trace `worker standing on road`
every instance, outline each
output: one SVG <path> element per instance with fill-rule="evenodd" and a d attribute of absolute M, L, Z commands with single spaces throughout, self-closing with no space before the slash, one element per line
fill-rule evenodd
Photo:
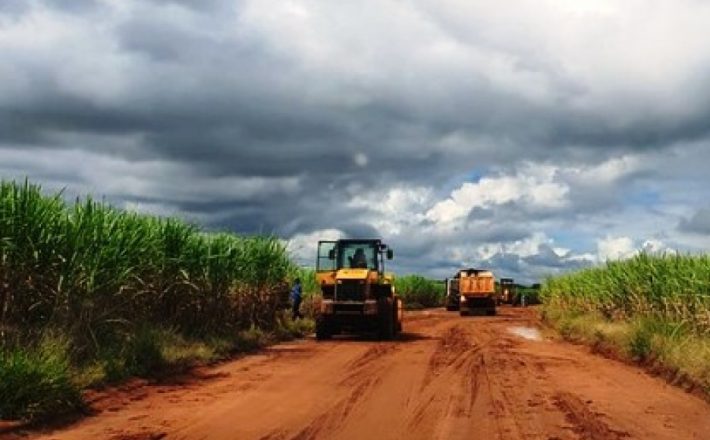
<path fill-rule="evenodd" d="M 302 300 L 302 288 L 300 279 L 296 277 L 293 287 L 291 291 L 292 309 L 292 313 L 293 313 L 292 317 L 294 320 L 298 318 L 302 318 L 300 311 L 300 307 Z"/>

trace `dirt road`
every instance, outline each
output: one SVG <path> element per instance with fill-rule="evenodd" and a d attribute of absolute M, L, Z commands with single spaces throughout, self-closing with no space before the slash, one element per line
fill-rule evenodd
<path fill-rule="evenodd" d="M 104 410 L 66 429 L 29 436 L 46 439 L 260 439 L 516 439 L 710 439 L 710 405 L 636 369 L 589 353 L 585 348 L 538 337 L 533 311 L 503 308 L 498 316 L 461 318 L 456 314 L 442 311 L 410 313 L 405 322 L 405 334 L 400 341 L 386 343 L 353 338 L 323 342 L 308 340 L 276 346 L 259 355 L 251 356 L 203 371 L 200 377 L 180 384 L 153 386 L 129 386 L 123 393 L 110 393 L 94 404 Z"/>

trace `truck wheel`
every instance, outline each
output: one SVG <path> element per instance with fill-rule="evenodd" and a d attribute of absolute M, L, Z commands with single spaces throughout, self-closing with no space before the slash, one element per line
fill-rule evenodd
<path fill-rule="evenodd" d="M 382 340 L 389 340 L 393 339 L 395 331 L 395 324 L 392 300 L 389 298 L 380 298 L 378 301 L 378 337 Z"/>
<path fill-rule="evenodd" d="M 496 303 L 495 299 L 491 299 L 489 300 L 488 309 L 486 310 L 486 314 L 489 316 L 494 316 L 496 313 Z"/>
<path fill-rule="evenodd" d="M 324 340 L 329 339 L 333 336 L 330 328 L 325 318 L 319 316 L 316 319 L 316 340 Z"/>

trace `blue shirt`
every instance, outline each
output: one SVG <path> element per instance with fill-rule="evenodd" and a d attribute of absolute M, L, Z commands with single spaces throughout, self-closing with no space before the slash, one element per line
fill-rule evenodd
<path fill-rule="evenodd" d="M 301 300 L 302 296 L 302 289 L 301 284 L 296 283 L 293 287 L 290 294 L 292 300 L 295 301 L 297 300 Z"/>

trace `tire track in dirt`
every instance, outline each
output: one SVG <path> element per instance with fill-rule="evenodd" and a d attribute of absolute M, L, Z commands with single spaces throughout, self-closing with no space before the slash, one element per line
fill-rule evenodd
<path fill-rule="evenodd" d="M 357 440 L 370 438 L 380 440 L 482 439 L 501 440 L 616 440 L 631 438 L 650 440 L 707 439 L 710 431 L 710 405 L 634 368 L 591 355 L 587 349 L 552 340 L 530 341 L 509 333 L 509 327 L 537 325 L 533 310 L 503 307 L 497 317 L 462 317 L 441 311 L 416 312 L 405 319 L 406 332 L 399 340 L 384 342 L 354 338 L 340 338 L 319 342 L 311 340 L 279 345 L 259 354 L 205 369 L 206 378 L 161 386 L 137 385 L 117 397 L 109 395 L 96 401 L 103 408 L 115 407 L 63 430 L 29 433 L 24 439 L 81 440 L 145 440 L 149 439 L 214 440 Z"/>
<path fill-rule="evenodd" d="M 368 348 L 364 353 L 349 363 L 348 368 L 352 369 L 354 374 L 361 371 L 373 362 L 383 357 L 392 354 L 400 347 L 395 343 L 381 343 Z M 347 383 L 347 378 L 342 381 Z"/>
<path fill-rule="evenodd" d="M 338 430 L 341 425 L 343 420 L 347 419 L 356 405 L 366 393 L 368 389 L 376 385 L 378 381 L 377 378 L 372 378 L 361 383 L 354 389 L 350 393 L 347 397 L 341 400 L 334 406 L 327 411 L 318 416 L 297 434 L 289 439 L 292 440 L 313 440 L 326 435 L 332 434 Z"/>
<path fill-rule="evenodd" d="M 294 435 L 289 435 L 286 431 L 276 430 L 261 439 L 265 440 L 311 440 L 334 434 L 339 430 L 343 421 L 347 419 L 358 404 L 370 389 L 378 385 L 381 381 L 382 375 L 386 371 L 384 367 L 389 357 L 394 355 L 400 347 L 397 343 L 389 342 L 372 345 L 360 355 L 348 362 L 343 370 L 346 376 L 337 383 L 336 387 L 349 390 L 345 397 L 341 398 L 335 402 L 325 411 L 316 416 L 304 427 Z M 333 390 L 333 394 L 338 394 L 337 390 Z"/>
<path fill-rule="evenodd" d="M 111 437 L 111 440 L 160 440 L 164 439 L 168 434 L 164 432 L 146 432 L 148 433 L 126 434 L 119 434 Z"/>
<path fill-rule="evenodd" d="M 347 366 L 353 370 L 337 385 L 351 389 L 348 395 L 340 400 L 331 408 L 319 415 L 304 428 L 289 440 L 314 440 L 320 437 L 337 432 L 343 421 L 347 419 L 355 407 L 371 388 L 375 387 L 381 380 L 382 375 L 385 371 L 383 364 L 387 361 L 387 357 L 392 355 L 397 351 L 398 345 L 391 343 L 372 346 Z"/>
<path fill-rule="evenodd" d="M 490 341 L 474 338 L 466 325 L 456 322 L 443 330 L 428 360 L 426 373 L 420 387 L 419 403 L 413 410 L 408 425 L 409 431 L 418 431 L 427 425 L 431 425 L 432 418 L 441 422 L 432 430 L 432 438 L 449 438 L 456 429 L 454 425 L 461 425 L 461 421 L 469 421 L 474 417 L 473 410 L 479 394 L 482 362 L 481 352 Z"/>
<path fill-rule="evenodd" d="M 502 336 L 492 342 L 484 357 L 485 373 L 488 394 L 492 400 L 492 408 L 488 414 L 496 420 L 495 427 L 498 438 L 523 438 L 534 436 L 536 431 L 533 421 L 526 418 L 529 408 L 531 399 L 520 399 L 527 394 L 528 386 L 534 378 L 527 367 L 527 363 L 517 357 L 513 358 L 509 357 L 514 344 L 508 337 Z M 537 384 L 535 388 L 543 389 Z"/>
<path fill-rule="evenodd" d="M 441 370 L 451 366 L 458 360 L 471 355 L 476 348 L 476 344 L 471 339 L 467 333 L 458 324 L 447 329 L 439 339 L 437 344 L 436 349 L 430 359 L 427 374 L 427 378 L 441 374 Z"/>
<path fill-rule="evenodd" d="M 555 405 L 564 412 L 567 418 L 574 426 L 573 431 L 577 433 L 582 440 L 618 440 L 630 437 L 629 433 L 611 429 L 602 418 L 604 414 L 595 413 L 578 397 L 568 392 L 560 392 L 554 398 Z"/>

